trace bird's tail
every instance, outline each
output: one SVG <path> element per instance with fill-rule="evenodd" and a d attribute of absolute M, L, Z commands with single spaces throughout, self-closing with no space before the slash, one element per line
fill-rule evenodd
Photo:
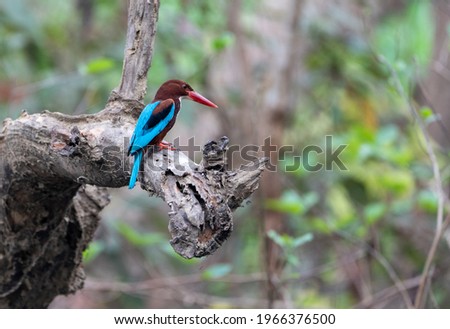
<path fill-rule="evenodd" d="M 129 189 L 133 189 L 135 185 L 139 171 L 140 167 L 141 159 L 142 161 L 143 152 L 144 151 L 140 150 L 136 152 L 133 166 L 129 183 Z"/>

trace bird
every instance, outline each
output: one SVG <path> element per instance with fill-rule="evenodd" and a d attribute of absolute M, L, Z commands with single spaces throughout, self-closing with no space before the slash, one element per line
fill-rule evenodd
<path fill-rule="evenodd" d="M 133 189 L 136 183 L 141 161 L 145 150 L 148 146 L 155 145 L 162 149 L 172 149 L 171 145 L 163 140 L 165 136 L 174 125 L 178 114 L 181 108 L 181 99 L 187 98 L 209 107 L 218 108 L 218 106 L 197 92 L 187 83 L 181 80 L 173 79 L 163 83 L 157 91 L 152 102 L 143 109 L 139 117 L 130 141 L 128 152 L 128 156 L 134 156 L 134 162 L 129 182 L 129 189 Z"/>

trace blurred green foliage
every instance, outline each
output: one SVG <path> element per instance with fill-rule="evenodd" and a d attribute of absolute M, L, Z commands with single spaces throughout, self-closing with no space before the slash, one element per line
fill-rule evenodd
<path fill-rule="evenodd" d="M 411 1 L 403 14 L 390 16 L 377 25 L 375 30 L 361 34 L 356 33 L 350 38 L 324 26 L 312 26 L 310 31 L 315 39 L 306 62 L 311 76 L 309 87 L 311 92 L 309 102 L 299 103 L 298 118 L 293 130 L 304 131 L 305 121 L 309 126 L 308 132 L 297 135 L 299 145 L 320 144 L 324 134 L 331 134 L 336 144 L 347 146 L 340 158 L 348 169 L 315 173 L 300 169 L 286 174 L 294 181 L 299 195 L 307 195 L 316 190 L 320 190 L 320 199 L 306 214 L 302 213 L 299 219 L 304 232 L 312 232 L 319 242 L 322 235 L 339 236 L 350 251 L 355 245 L 345 237 L 351 236 L 359 242 L 358 248 L 374 244 L 380 247 L 387 260 L 403 278 L 418 273 L 425 260 L 425 254 L 417 252 L 416 238 L 419 234 L 408 226 L 419 223 L 432 230 L 436 220 L 437 196 L 433 186 L 433 175 L 420 130 L 415 126 L 408 108 L 409 99 L 403 99 L 396 88 L 388 68 L 377 58 L 382 55 L 396 72 L 409 96 L 412 97 L 417 80 L 423 77 L 430 62 L 433 48 L 434 32 L 432 5 L 427 1 Z M 390 281 L 387 269 L 377 262 L 367 265 L 370 272 L 373 287 L 385 287 Z M 321 253 L 334 260 L 342 256 L 342 251 L 333 244 L 321 248 Z M 425 123 L 429 124 L 437 119 L 430 108 L 421 108 L 420 113 Z M 356 302 L 347 296 L 344 302 L 334 301 L 336 307 L 349 307 Z M 450 299 L 448 294 L 439 301 L 448 306 Z M 299 209 L 286 204 L 285 209 Z M 441 160 L 445 159 L 446 154 L 439 154 Z M 318 301 L 322 295 L 315 291 Z M 444 285 L 441 280 L 435 287 Z M 320 305 L 327 308 L 327 302 Z"/>
<path fill-rule="evenodd" d="M 426 256 L 417 245 L 417 235 L 409 233 L 416 224 L 432 232 L 437 209 L 437 197 L 432 184 L 433 175 L 420 132 L 412 122 L 405 100 L 399 96 L 389 70 L 377 59 L 382 55 L 396 72 L 409 96 L 413 95 L 417 79 L 425 74 L 431 58 L 435 30 L 431 1 L 409 1 L 404 12 L 386 16 L 370 31 L 342 30 L 332 18 L 302 27 L 302 32 L 310 42 L 304 62 L 307 74 L 301 100 L 297 105 L 292 124 L 285 132 L 285 143 L 301 148 L 310 144 L 327 148 L 324 136 L 333 135 L 333 145 L 347 145 L 340 158 L 347 168 L 310 172 L 301 166 L 294 170 L 287 170 L 299 154 L 286 155 L 279 165 L 287 182 L 280 198 L 266 200 L 253 206 L 284 214 L 291 232 L 285 235 L 271 230 L 267 236 L 284 250 L 286 288 L 295 307 L 352 307 L 357 301 L 351 281 L 342 279 L 347 269 L 343 259 L 364 253 L 376 246 L 402 279 L 406 279 L 420 274 Z M 69 113 L 93 113 L 101 109 L 113 88 L 119 84 L 126 27 L 126 1 L 91 1 L 92 18 L 85 17 L 75 1 L 46 1 L 16 0 L 0 2 L 0 121 L 6 117 L 16 118 L 23 108 L 33 113 L 45 109 Z M 174 302 L 173 306 L 239 307 L 239 301 L 233 296 L 261 299 L 262 278 L 250 279 L 264 269 L 257 209 L 252 212 L 248 207 L 237 211 L 233 242 L 224 245 L 213 260 L 185 260 L 175 254 L 168 243 L 166 209 L 158 202 L 134 191 L 125 193 L 118 192 L 104 214 L 105 221 L 99 230 L 98 237 L 83 254 L 88 273 L 94 277 L 129 282 L 200 274 L 184 289 L 216 296 L 220 302 L 209 302 L 203 298 Z M 205 80 L 210 62 L 236 44 L 236 36 L 227 29 L 227 1 L 189 0 L 166 0 L 161 3 L 155 52 L 149 77 L 149 95 L 153 95 L 155 87 L 169 77 L 182 77 L 195 85 L 201 85 Z M 162 296 L 150 293 L 118 294 L 97 303 L 99 307 L 167 307 L 157 302 Z M 394 285 L 383 264 L 368 258 L 366 263 L 374 292 Z M 443 307 L 450 307 L 450 295 L 442 279 L 435 282 L 437 303 Z M 256 15 L 257 1 L 244 1 L 243 16 Z M 419 111 L 427 125 L 437 119 L 432 110 L 425 107 Z M 322 154 L 310 154 L 309 163 L 326 161 Z M 180 122 L 193 121 L 181 111 Z M 233 275 L 239 276 L 234 285 L 230 280 Z M 436 272 L 446 270 L 437 265 Z M 448 170 L 443 179 L 448 182 Z"/>
<path fill-rule="evenodd" d="M 101 109 L 109 93 L 119 82 L 123 54 L 124 31 L 123 5 L 121 2 L 95 1 L 95 15 L 86 23 L 75 1 L 63 1 L 52 0 L 38 3 L 26 0 L 1 2 L 0 7 L 0 82 L 0 120 L 8 116 L 14 119 L 23 108 L 32 113 L 47 110 L 69 113 L 95 112 Z M 115 21 L 122 22 L 123 24 L 108 24 L 107 30 L 102 24 Z"/>
<path fill-rule="evenodd" d="M 299 259 L 296 253 L 296 249 L 297 249 L 306 243 L 313 240 L 313 235 L 310 233 L 308 233 L 298 237 L 293 237 L 289 235 L 285 234 L 278 234 L 275 230 L 270 230 L 267 234 L 269 238 L 270 238 L 278 245 L 282 248 L 285 257 L 285 261 L 289 264 L 296 267 L 300 264 Z"/>

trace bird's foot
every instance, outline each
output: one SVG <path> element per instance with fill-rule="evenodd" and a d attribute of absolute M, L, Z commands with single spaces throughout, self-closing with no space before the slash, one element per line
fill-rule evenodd
<path fill-rule="evenodd" d="M 158 145 L 158 147 L 160 150 L 167 149 L 173 151 L 178 150 L 170 143 L 165 141 L 161 141 Z"/>

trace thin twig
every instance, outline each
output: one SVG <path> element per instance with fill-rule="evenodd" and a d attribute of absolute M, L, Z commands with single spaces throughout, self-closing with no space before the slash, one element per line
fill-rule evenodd
<path fill-rule="evenodd" d="M 397 284 L 393 286 L 389 287 L 382 290 L 373 295 L 368 297 L 361 301 L 357 304 L 352 307 L 354 308 L 370 308 L 375 307 L 378 303 L 387 301 L 397 296 L 400 292 L 398 289 Z M 416 276 L 418 277 L 411 278 L 401 282 L 406 290 L 409 290 L 417 287 L 420 283 L 421 276 Z"/>
<path fill-rule="evenodd" d="M 384 256 L 377 250 L 371 247 L 369 251 L 385 269 L 393 282 L 394 282 L 395 286 L 402 297 L 404 302 L 405 302 L 407 308 L 413 308 L 413 305 L 409 296 L 407 292 L 407 289 L 403 283 L 400 279 L 397 274 L 393 268 Z"/>
<path fill-rule="evenodd" d="M 442 227 L 440 230 L 436 230 L 432 243 L 431 247 L 430 247 L 422 274 L 421 284 L 419 286 L 415 301 L 415 308 L 422 308 L 424 303 L 425 295 L 425 288 L 426 288 L 429 275 L 438 246 L 445 229 L 449 226 L 450 222 L 450 215 L 447 215 L 445 221 L 442 225 Z"/>
<path fill-rule="evenodd" d="M 365 248 L 380 264 L 386 271 L 393 282 L 399 293 L 402 297 L 405 304 L 407 308 L 413 308 L 413 305 L 409 296 L 407 293 L 407 289 L 404 285 L 402 280 L 400 279 L 392 265 L 389 262 L 379 251 L 374 248 L 369 244 L 367 242 L 358 240 L 347 233 L 342 231 L 338 231 L 337 234 L 348 240 L 353 243 L 358 244 L 363 244 Z"/>
<path fill-rule="evenodd" d="M 230 274 L 223 277 L 205 280 L 200 273 L 171 277 L 166 276 L 162 277 L 152 278 L 147 280 L 135 282 L 113 282 L 98 281 L 94 279 L 86 279 L 85 286 L 85 290 L 106 291 L 117 291 L 126 293 L 130 293 L 136 291 L 145 291 L 170 287 L 176 287 L 184 285 L 191 285 L 209 282 L 219 282 L 231 284 L 244 284 L 259 283 L 266 280 L 266 274 L 262 272 L 255 272 L 247 274 Z M 281 279 L 281 283 L 292 283 L 299 284 L 315 278 L 327 272 L 335 270 L 337 267 L 332 261 L 309 269 L 299 274 L 298 277 L 287 277 Z M 343 264 L 344 265 L 354 262 L 364 257 L 364 253 L 358 251 L 351 255 Z"/>

